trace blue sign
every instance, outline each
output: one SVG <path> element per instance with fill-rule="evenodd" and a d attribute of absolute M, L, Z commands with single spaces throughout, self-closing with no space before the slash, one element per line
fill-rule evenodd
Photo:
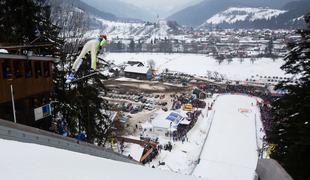
<path fill-rule="evenodd" d="M 51 108 L 50 104 L 46 104 L 48 105 L 45 105 L 41 107 L 34 109 L 35 120 L 37 120 L 42 119 L 51 115 Z"/>
<path fill-rule="evenodd" d="M 42 107 L 43 117 L 47 117 L 47 116 L 51 115 L 50 104 L 46 105 Z"/>

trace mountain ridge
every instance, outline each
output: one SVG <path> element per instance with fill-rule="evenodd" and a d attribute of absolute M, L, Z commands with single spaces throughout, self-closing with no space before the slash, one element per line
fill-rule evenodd
<path fill-rule="evenodd" d="M 51 9 L 58 9 L 66 7 L 72 8 L 73 7 L 79 8 L 85 12 L 90 13 L 99 17 L 104 18 L 108 20 L 119 20 L 119 18 L 114 15 L 114 14 L 103 11 L 100 10 L 83 2 L 80 0 L 65 0 L 67 1 L 59 0 L 48 0 L 48 4 L 53 8 Z"/>
<path fill-rule="evenodd" d="M 106 12 L 109 13 L 113 14 L 121 19 L 130 19 L 134 20 L 151 21 L 155 20 L 155 14 L 153 14 L 143 9 L 138 7 L 131 4 L 116 0 L 80 0 L 87 4 L 91 6 Z"/>
<path fill-rule="evenodd" d="M 285 10 L 272 9 L 268 8 L 260 8 L 240 7 L 231 7 L 226 10 L 218 13 L 213 16 L 206 21 L 202 26 L 206 26 L 211 25 L 209 26 L 215 25 L 224 24 L 222 23 L 232 24 L 244 21 L 252 22 L 256 20 L 268 20 L 274 17 L 276 17 L 286 12 Z"/>
<path fill-rule="evenodd" d="M 277 8 L 281 9 L 284 5 L 290 2 L 295 1 L 293 0 L 259 0 L 261 1 L 256 0 L 252 1 L 240 0 L 205 0 L 197 4 L 186 8 L 168 17 L 167 20 L 172 20 L 176 21 L 182 25 L 193 26 L 198 26 L 205 22 L 208 19 L 214 15 L 229 8 L 230 7 L 236 7 L 240 6 L 249 7 L 268 7 Z"/>

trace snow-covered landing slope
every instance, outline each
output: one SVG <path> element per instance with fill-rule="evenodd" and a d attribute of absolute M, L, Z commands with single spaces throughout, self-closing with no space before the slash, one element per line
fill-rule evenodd
<path fill-rule="evenodd" d="M 256 136 L 256 128 L 255 123 L 261 119 L 255 118 L 255 114 L 259 113 L 259 109 L 256 105 L 256 98 L 247 96 L 237 95 L 220 95 L 217 99 L 213 107 L 215 111 L 210 131 L 200 159 L 200 162 L 197 166 L 193 174 L 198 177 L 202 177 L 214 180 L 249 180 L 254 179 L 256 166 L 258 159 Z"/>
<path fill-rule="evenodd" d="M 0 139 L 0 179 L 15 180 L 27 179 L 28 180 L 53 180 L 57 179 L 72 180 L 116 180 L 133 179 L 137 180 L 139 179 L 152 180 L 165 179 L 169 180 L 173 179 L 184 180 L 197 179 L 192 176 L 186 176 L 165 171 L 143 167 L 138 165 L 128 164 L 78 153 L 34 144 L 11 141 Z"/>
<path fill-rule="evenodd" d="M 282 10 L 265 8 L 260 8 L 240 7 L 231 7 L 226 10 L 216 14 L 207 20 L 205 24 L 217 24 L 226 23 L 231 24 L 235 23 L 239 21 L 250 21 L 261 20 L 263 19 L 268 20 L 272 18 L 272 17 L 276 17 L 286 12 L 287 11 Z"/>

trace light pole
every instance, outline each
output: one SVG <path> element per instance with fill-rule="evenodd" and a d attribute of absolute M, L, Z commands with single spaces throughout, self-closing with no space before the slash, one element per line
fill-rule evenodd
<path fill-rule="evenodd" d="M 170 137 L 170 142 L 171 140 L 171 135 L 172 137 L 171 132 L 171 130 L 172 122 L 170 122 L 170 133 L 169 131 Z"/>
<path fill-rule="evenodd" d="M 13 87 L 12 82 L 10 86 L 11 92 L 12 107 L 13 111 L 14 123 L 16 123 L 16 113 L 15 109 L 14 94 Z"/>

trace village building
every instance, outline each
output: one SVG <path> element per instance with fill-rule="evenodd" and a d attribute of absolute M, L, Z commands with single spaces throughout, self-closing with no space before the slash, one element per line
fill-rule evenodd
<path fill-rule="evenodd" d="M 124 73 L 125 77 L 130 78 L 141 80 L 151 80 L 153 77 L 152 70 L 150 68 L 143 66 L 126 66 L 124 70 Z"/>
<path fill-rule="evenodd" d="M 151 120 L 151 122 L 147 122 L 143 124 L 141 124 L 141 128 L 143 129 L 145 133 L 144 135 L 146 136 L 150 136 L 150 137 L 154 136 L 158 137 L 159 136 L 164 136 L 168 137 L 169 136 L 175 131 L 177 131 L 177 128 L 179 124 L 181 124 L 184 119 L 185 116 L 177 112 L 172 112 L 170 111 L 166 112 L 159 113 L 157 114 L 154 119 Z"/>

